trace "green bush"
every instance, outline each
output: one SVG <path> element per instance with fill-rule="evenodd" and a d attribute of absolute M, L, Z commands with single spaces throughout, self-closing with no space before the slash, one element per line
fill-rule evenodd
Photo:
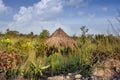
<path fill-rule="evenodd" d="M 53 75 L 59 74 L 63 74 L 70 73 L 71 71 L 71 73 L 75 72 L 80 73 L 84 76 L 87 76 L 91 73 L 92 69 L 91 65 L 86 61 L 88 60 L 84 58 L 86 57 L 82 58 L 83 56 L 82 57 L 81 53 L 70 53 L 67 57 L 63 57 L 60 53 L 56 53 L 54 54 L 49 56 L 48 61 L 50 63 L 51 67 L 51 71 Z"/>
<path fill-rule="evenodd" d="M 20 73 L 19 68 L 18 66 L 13 66 L 12 68 L 8 69 L 5 75 L 6 79 L 10 80 L 8 79 L 14 79 L 18 77 Z"/>
<path fill-rule="evenodd" d="M 44 77 L 44 74 L 46 70 L 47 69 L 51 66 L 49 65 L 43 66 L 42 64 L 38 63 L 31 62 L 31 63 L 27 69 L 28 70 L 24 70 L 23 73 L 24 78 L 28 78 L 27 79 L 29 78 L 37 80 L 41 78 L 42 77 Z"/>

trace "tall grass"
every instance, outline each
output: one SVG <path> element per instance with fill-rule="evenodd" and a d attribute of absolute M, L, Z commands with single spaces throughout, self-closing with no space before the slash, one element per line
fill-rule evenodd
<path fill-rule="evenodd" d="M 46 47 L 47 47 L 39 37 L 32 38 L 24 37 L 19 37 L 15 38 L 15 37 L 10 38 L 9 36 L 10 42 L 10 44 L 9 45 L 6 41 L 7 38 L 3 37 L 4 36 L 0 37 L 0 50 L 6 50 L 10 51 L 14 50 L 19 52 L 21 59 L 21 64 L 17 65 L 14 65 L 13 68 L 8 69 L 8 70 L 6 73 L 6 77 L 15 77 L 20 76 L 26 78 L 35 79 L 33 78 L 37 79 L 40 77 L 46 76 L 46 73 L 49 72 L 49 74 L 56 75 L 60 74 L 75 73 L 79 73 L 86 77 L 87 76 L 92 74 L 92 71 L 97 63 L 97 62 L 93 64 L 92 60 L 95 58 L 99 59 L 97 60 L 98 62 L 101 56 L 92 55 L 94 54 L 92 53 L 96 51 L 96 55 L 97 54 L 100 52 L 105 53 L 103 54 L 107 55 L 107 58 L 110 58 L 116 56 L 120 56 L 120 39 L 116 36 L 110 35 L 106 36 L 102 35 L 96 35 L 96 38 L 95 36 L 90 38 L 87 36 L 84 37 L 84 43 L 81 37 L 76 38 L 79 48 L 76 51 L 70 52 L 65 56 L 60 53 L 54 53 L 49 56 L 50 57 L 46 56 L 46 51 L 47 53 Z"/>
<path fill-rule="evenodd" d="M 86 76 L 90 75 L 91 71 L 92 71 L 92 67 L 90 62 L 91 56 L 91 54 L 87 52 L 83 52 L 82 50 L 78 50 L 78 51 L 74 53 L 70 53 L 65 57 L 63 57 L 60 53 L 56 53 L 48 57 L 48 62 L 49 62 L 51 66 L 51 70 L 53 75 L 60 74 L 75 73 L 80 73 L 84 76 Z"/>

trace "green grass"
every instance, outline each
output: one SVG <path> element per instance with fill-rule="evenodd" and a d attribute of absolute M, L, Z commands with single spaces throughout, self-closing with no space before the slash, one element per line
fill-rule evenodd
<path fill-rule="evenodd" d="M 46 46 L 43 41 L 45 41 L 37 36 L 33 38 L 24 36 L 20 37 L 21 36 L 13 37 L 8 36 L 10 41 L 9 40 L 10 45 L 6 40 L 6 36 L 1 36 L 0 39 L 0 49 L 1 51 L 5 50 L 9 52 L 10 52 L 13 50 L 18 51 L 21 57 L 21 64 L 17 65 L 14 65 L 14 67 L 9 69 L 8 70 L 6 73 L 6 77 L 11 78 L 13 78 L 19 76 L 26 78 L 25 77 L 33 79 L 35 78 L 36 80 L 39 76 L 40 77 L 46 76 L 46 72 L 48 72 L 53 75 L 55 75 L 71 73 L 77 72 L 86 77 L 92 74 L 92 71 L 97 63 L 97 62 L 94 64 L 92 64 L 92 59 L 94 59 L 95 55 L 93 55 L 93 52 L 96 51 L 104 52 L 105 56 L 106 54 L 108 59 L 114 56 L 120 56 L 120 41 L 119 37 L 115 36 L 108 35 L 108 36 L 103 36 L 98 35 L 100 36 L 90 38 L 86 36 L 84 39 L 84 43 L 81 37 L 77 37 L 76 40 L 78 44 L 79 48 L 77 50 L 69 52 L 68 55 L 64 56 L 59 53 L 54 53 L 48 57 L 49 56 L 46 56 L 47 49 L 46 51 L 47 46 Z M 44 70 L 40 69 L 49 65 L 51 66 Z M 31 65 L 34 66 L 34 69 L 32 69 Z M 33 63 L 35 64 L 32 64 Z"/>

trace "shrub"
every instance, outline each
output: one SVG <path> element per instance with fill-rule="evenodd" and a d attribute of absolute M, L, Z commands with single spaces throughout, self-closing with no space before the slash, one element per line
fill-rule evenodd
<path fill-rule="evenodd" d="M 35 51 L 36 53 L 36 57 L 42 56 L 46 55 L 46 51 L 47 45 L 43 42 L 39 42 L 41 43 L 36 43 L 34 46 Z"/>
<path fill-rule="evenodd" d="M 40 62 L 38 63 L 31 62 L 31 63 L 27 69 L 28 70 L 24 70 L 23 72 L 23 76 L 26 78 L 29 78 L 37 80 L 44 76 L 43 74 L 44 74 L 47 68 L 49 68 L 49 65 L 45 66 L 43 66 Z"/>
<path fill-rule="evenodd" d="M 84 56 L 80 55 L 82 53 L 70 53 L 68 56 L 64 57 L 59 53 L 55 53 L 55 54 L 49 56 L 48 59 L 49 64 L 50 62 L 51 67 L 51 71 L 53 75 L 60 74 L 65 74 L 71 72 L 71 73 L 75 72 L 80 73 L 84 76 L 87 76 L 91 73 L 92 69 L 91 65 L 86 61 L 88 60 L 84 58 L 86 57 L 82 58 Z"/>

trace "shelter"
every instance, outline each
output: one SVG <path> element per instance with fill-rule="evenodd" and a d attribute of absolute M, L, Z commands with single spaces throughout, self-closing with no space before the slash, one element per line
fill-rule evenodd
<path fill-rule="evenodd" d="M 58 29 L 51 35 L 49 39 L 46 40 L 46 44 L 48 45 L 48 49 L 52 49 L 53 48 L 57 50 L 59 52 L 61 52 L 62 49 L 67 49 L 68 51 L 68 48 L 72 50 L 78 47 L 76 41 L 74 40 L 63 31 L 64 30 L 60 28 Z"/>

